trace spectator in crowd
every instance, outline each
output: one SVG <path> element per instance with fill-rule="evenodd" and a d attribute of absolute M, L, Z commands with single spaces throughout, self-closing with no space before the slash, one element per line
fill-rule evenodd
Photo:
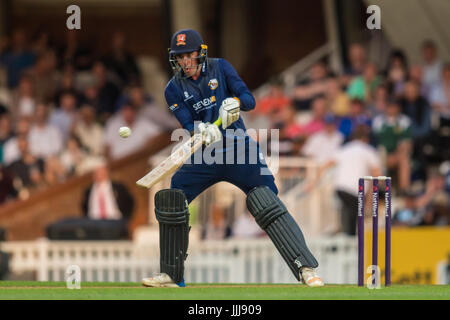
<path fill-rule="evenodd" d="M 442 74 L 442 79 L 437 81 L 430 91 L 430 102 L 433 109 L 439 116 L 440 127 L 450 127 L 450 63 L 448 63 L 443 67 Z"/>
<path fill-rule="evenodd" d="M 58 84 L 57 89 L 54 95 L 53 102 L 58 106 L 61 100 L 61 95 L 68 91 L 74 93 L 76 97 L 78 102 L 81 102 L 83 98 L 82 94 L 79 91 L 75 84 L 75 79 L 74 72 L 68 68 L 62 73 L 60 82 Z"/>
<path fill-rule="evenodd" d="M 408 66 L 407 59 L 403 51 L 399 50 L 394 50 L 391 54 L 389 60 L 388 65 L 385 71 L 385 75 L 387 83 L 390 88 L 390 92 L 393 94 L 394 98 L 400 98 L 403 92 L 405 83 L 408 75 Z"/>
<path fill-rule="evenodd" d="M 428 98 L 429 96 L 429 92 L 428 92 L 426 87 L 423 83 L 423 73 L 422 66 L 420 65 L 414 65 L 410 67 L 409 74 L 409 80 L 414 81 L 417 83 L 420 89 L 420 93 L 423 97 Z"/>
<path fill-rule="evenodd" d="M 349 46 L 348 51 L 349 64 L 344 67 L 344 73 L 341 79 L 341 84 L 346 87 L 347 87 L 354 77 L 361 76 L 365 69 L 367 62 L 367 54 L 365 49 L 360 43 L 354 43 Z"/>
<path fill-rule="evenodd" d="M 91 106 L 85 103 L 80 109 L 79 113 L 79 117 L 76 123 L 74 128 L 74 132 L 75 136 L 79 139 L 81 145 L 90 155 L 94 155 L 98 156 L 103 154 L 104 149 L 103 140 L 103 129 L 101 125 L 96 121 L 95 114 L 95 109 Z"/>
<path fill-rule="evenodd" d="M 116 159 L 124 157 L 142 148 L 148 144 L 154 136 L 156 136 L 159 132 L 158 128 L 151 122 L 146 119 L 139 117 L 135 108 L 129 104 L 125 104 L 118 114 L 108 120 L 105 130 L 104 140 L 106 149 L 105 153 L 109 159 Z M 119 128 L 125 126 L 130 128 L 132 132 L 131 136 L 125 139 L 120 137 L 118 133 L 119 132 Z"/>
<path fill-rule="evenodd" d="M 33 65 L 35 61 L 35 57 L 34 53 L 27 48 L 27 41 L 26 36 L 23 30 L 18 29 L 13 32 L 11 42 L 11 46 L 8 50 L 5 45 L 0 45 L 0 65 L 6 66 L 7 74 L 7 84 L 10 89 L 14 88 L 18 85 L 22 72 Z"/>
<path fill-rule="evenodd" d="M 371 103 L 367 105 L 367 115 L 371 118 L 377 117 L 376 116 L 384 113 L 387 107 L 388 102 L 390 98 L 390 95 L 388 86 L 381 84 L 382 85 L 378 86 L 375 92 L 374 98 L 372 102 Z"/>
<path fill-rule="evenodd" d="M 18 145 L 18 136 L 25 136 L 28 140 L 28 136 L 30 129 L 30 121 L 24 117 L 19 119 L 15 127 L 13 136 L 4 143 L 3 152 L 3 162 L 5 166 L 9 165 L 13 162 L 20 159 L 21 155 L 20 149 Z"/>
<path fill-rule="evenodd" d="M 350 110 L 350 100 L 347 94 L 342 90 L 341 86 L 337 77 L 330 77 L 327 83 L 327 91 L 326 93 L 327 103 L 329 107 L 329 111 L 333 112 L 337 116 L 343 117 L 348 115 Z"/>
<path fill-rule="evenodd" d="M 41 30 L 39 30 L 33 35 L 32 40 L 31 48 L 35 55 L 39 56 L 44 53 L 47 52 L 53 48 L 53 45 L 50 34 L 48 32 Z"/>
<path fill-rule="evenodd" d="M 10 139 L 13 135 L 12 129 L 11 126 L 11 118 L 8 112 L 3 114 L 0 114 L 0 164 L 4 163 L 3 162 L 3 148 L 6 141 Z"/>
<path fill-rule="evenodd" d="M 348 116 L 341 118 L 341 119 L 338 125 L 338 129 L 344 136 L 346 141 L 348 141 L 352 135 L 353 131 L 356 126 L 365 124 L 366 125 L 370 125 L 370 119 L 367 114 L 364 102 L 359 99 L 352 99 L 350 103 L 350 112 Z"/>
<path fill-rule="evenodd" d="M 56 70 L 57 62 L 56 56 L 53 51 L 49 50 L 40 55 L 31 69 L 27 70 L 26 73 L 33 81 L 37 100 L 46 102 L 53 100 L 54 95 L 60 81 L 60 73 Z"/>
<path fill-rule="evenodd" d="M 30 151 L 33 156 L 44 159 L 54 156 L 59 155 L 63 148 L 63 143 L 62 136 L 57 127 L 49 123 L 48 118 L 48 109 L 47 105 L 41 103 L 37 105 L 35 115 L 35 121 L 31 128 L 29 133 Z"/>
<path fill-rule="evenodd" d="M 68 65 L 73 66 L 76 71 L 87 71 L 91 69 L 93 62 L 93 54 L 91 48 L 80 43 L 78 39 L 78 34 L 81 32 L 77 30 L 66 30 L 66 41 L 64 46 L 60 50 L 59 56 L 61 56 L 60 67 L 64 67 Z"/>
<path fill-rule="evenodd" d="M 288 105 L 280 111 L 280 116 L 277 122 L 272 122 L 272 129 L 279 129 L 279 154 L 284 155 L 292 155 L 298 153 L 299 143 L 302 139 L 303 131 L 302 126 L 297 123 L 295 119 L 296 110 L 292 105 Z"/>
<path fill-rule="evenodd" d="M 173 115 L 168 110 L 168 108 L 161 108 L 153 101 L 151 97 L 145 94 L 142 86 L 138 85 L 131 85 L 128 90 L 128 94 L 126 98 L 129 103 L 138 110 L 139 117 L 143 117 L 149 121 L 153 123 L 162 131 L 171 131 L 177 127 L 178 127 L 178 123 Z"/>
<path fill-rule="evenodd" d="M 432 225 L 437 225 L 446 226 L 450 225 L 450 210 L 449 193 L 445 189 L 445 178 L 443 175 L 436 172 L 431 175 L 426 184 L 426 187 L 423 193 L 417 193 L 410 191 L 403 194 L 404 205 L 393 214 L 393 225 L 413 226 Z"/>
<path fill-rule="evenodd" d="M 318 96 L 313 100 L 312 105 L 312 116 L 311 120 L 306 123 L 306 124 L 302 126 L 302 133 L 307 137 L 324 129 L 324 120 L 323 122 L 324 117 L 327 112 L 327 99 L 323 96 Z"/>
<path fill-rule="evenodd" d="M 423 63 L 422 67 L 423 71 L 423 84 L 427 91 L 428 91 L 439 82 L 441 77 L 442 71 L 442 62 L 439 60 L 438 55 L 437 48 L 434 42 L 430 40 L 426 40 L 422 46 L 422 51 Z"/>
<path fill-rule="evenodd" d="M 44 176 L 45 164 L 43 160 L 32 155 L 29 149 L 28 137 L 20 134 L 17 138 L 17 144 L 21 155 L 20 159 L 16 160 L 9 165 L 7 169 L 13 175 L 14 179 L 17 179 L 17 184 L 16 188 L 18 188 L 20 193 L 22 188 L 36 187 L 41 186 L 44 182 Z"/>
<path fill-rule="evenodd" d="M 227 222 L 225 209 L 219 206 L 213 204 L 212 207 L 211 214 L 207 221 L 205 228 L 202 233 L 202 239 L 207 240 L 222 240 L 228 238 L 231 234 L 231 229 Z"/>
<path fill-rule="evenodd" d="M 368 103 L 372 102 L 373 98 L 375 92 L 377 87 L 381 84 L 381 79 L 378 74 L 377 66 L 373 63 L 368 63 L 365 67 L 363 75 L 355 77 L 350 83 L 347 90 L 347 93 L 351 99 L 359 99 Z"/>
<path fill-rule="evenodd" d="M 117 220 L 122 220 L 125 225 L 132 216 L 134 206 L 134 199 L 124 184 L 110 179 L 108 167 L 104 164 L 102 164 L 93 171 L 93 182 L 84 193 L 82 204 L 83 211 L 88 218 L 98 220 L 102 219 Z"/>
<path fill-rule="evenodd" d="M 283 83 L 281 79 L 272 79 L 269 85 L 268 93 L 264 96 L 257 100 L 255 112 L 269 117 L 273 117 L 277 118 L 277 116 L 283 108 L 291 104 L 291 102 L 288 96 L 284 94 Z"/>
<path fill-rule="evenodd" d="M 382 171 L 381 168 L 381 162 L 375 149 L 369 145 L 370 135 L 370 127 L 362 125 L 355 128 L 350 142 L 342 146 L 334 155 L 331 160 L 324 164 L 319 171 L 319 177 L 328 169 L 332 167 L 336 168 L 335 181 L 336 192 L 342 204 L 341 215 L 341 221 L 342 231 L 348 235 L 354 236 L 356 233 L 356 227 L 358 207 L 358 203 L 357 199 L 358 191 L 355 185 L 360 177 L 367 176 L 380 176 Z"/>
<path fill-rule="evenodd" d="M 116 103 L 119 97 L 120 92 L 118 88 L 114 83 L 107 79 L 107 70 L 104 65 L 101 61 L 96 61 L 92 68 L 92 74 L 94 75 L 97 94 L 98 100 L 98 108 L 97 113 L 102 117 L 100 118 L 105 119 L 112 115 L 115 111 Z"/>
<path fill-rule="evenodd" d="M 12 92 L 11 106 L 12 106 L 11 110 L 12 116 L 14 121 L 21 117 L 27 117 L 31 119 L 34 114 L 37 101 L 35 91 L 35 87 L 33 78 L 25 74 L 20 77 L 18 85 Z"/>
<path fill-rule="evenodd" d="M 420 88 L 418 83 L 412 80 L 411 80 L 406 83 L 404 93 L 404 97 L 400 101 L 402 108 L 402 113 L 406 115 L 411 119 L 412 123 L 411 131 L 413 138 L 421 138 L 427 136 L 430 132 L 430 107 L 427 100 L 422 96 L 420 94 Z"/>
<path fill-rule="evenodd" d="M 411 172 L 410 159 L 412 141 L 411 126 L 411 120 L 405 115 L 401 114 L 401 107 L 399 102 L 391 101 L 388 106 L 384 115 L 377 116 L 373 121 L 373 132 L 378 146 L 381 146 L 386 154 L 386 165 L 389 171 L 397 172 L 399 190 L 406 190 L 410 185 Z"/>
<path fill-rule="evenodd" d="M 61 134 L 64 144 L 72 131 L 77 117 L 77 102 L 75 93 L 71 91 L 66 91 L 61 95 L 59 107 L 60 108 L 54 109 L 50 115 L 50 122 L 53 126 L 57 127 Z"/>
<path fill-rule="evenodd" d="M 17 192 L 14 187 L 12 175 L 4 168 L 2 164 L 0 164 L 0 205 L 17 197 Z"/>
<path fill-rule="evenodd" d="M 310 110 L 312 102 L 317 96 L 326 95 L 328 78 L 329 75 L 326 63 L 322 61 L 319 61 L 312 66 L 309 72 L 309 76 L 306 80 L 302 81 L 294 88 L 293 95 L 294 104 L 297 110 L 297 111 L 301 111 Z"/>
<path fill-rule="evenodd" d="M 82 149 L 80 140 L 74 135 L 71 135 L 67 141 L 67 145 L 64 151 L 61 155 L 59 159 L 63 167 L 65 172 L 64 172 L 66 176 L 71 176 L 77 174 L 83 173 L 83 170 L 86 165 L 86 161 L 88 160 L 88 154 Z"/>
<path fill-rule="evenodd" d="M 333 156 L 340 148 L 344 140 L 344 136 L 337 130 L 336 125 L 338 120 L 335 115 L 331 114 L 327 114 L 324 118 L 325 127 L 323 131 L 320 131 L 314 134 L 307 139 L 305 144 L 302 149 L 302 154 L 305 156 L 310 157 L 317 161 L 318 164 L 323 164 L 329 161 Z"/>
<path fill-rule="evenodd" d="M 121 82 L 121 87 L 125 87 L 131 83 L 140 80 L 140 73 L 135 57 L 131 53 L 127 51 L 125 34 L 119 31 L 113 34 L 111 43 L 112 45 L 111 51 L 105 56 L 103 60 L 106 67 L 111 70 L 120 78 Z"/>

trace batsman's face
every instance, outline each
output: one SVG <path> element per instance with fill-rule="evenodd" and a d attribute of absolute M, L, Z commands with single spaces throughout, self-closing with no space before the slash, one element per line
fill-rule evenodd
<path fill-rule="evenodd" d="M 198 63 L 198 53 L 199 52 L 195 51 L 193 52 L 176 55 L 177 62 L 181 67 L 182 68 L 185 75 L 189 77 L 194 75 L 197 71 Z"/>

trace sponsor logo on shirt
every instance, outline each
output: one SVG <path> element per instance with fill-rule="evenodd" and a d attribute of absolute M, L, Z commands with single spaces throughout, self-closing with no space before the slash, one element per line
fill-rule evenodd
<path fill-rule="evenodd" d="M 169 109 L 172 111 L 174 111 L 178 106 L 178 104 L 174 104 L 170 106 L 169 105 Z"/>
<path fill-rule="evenodd" d="M 215 79 L 211 79 L 208 84 L 208 86 L 209 86 L 211 90 L 215 90 L 218 86 L 218 80 L 214 78 Z"/>
<path fill-rule="evenodd" d="M 184 101 L 188 101 L 187 100 L 192 98 L 194 96 L 190 95 L 189 94 L 187 91 L 184 91 L 184 95 L 185 97 Z"/>
<path fill-rule="evenodd" d="M 197 113 L 205 109 L 208 109 L 216 105 L 216 97 L 214 96 L 209 97 L 211 98 L 206 98 L 200 101 L 199 101 L 192 105 L 193 108 Z"/>

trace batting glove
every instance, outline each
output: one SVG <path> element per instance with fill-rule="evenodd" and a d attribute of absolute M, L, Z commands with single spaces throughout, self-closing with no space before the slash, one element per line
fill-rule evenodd
<path fill-rule="evenodd" d="M 208 146 L 211 144 L 221 140 L 222 136 L 220 130 L 217 125 L 208 122 L 206 123 L 199 123 L 198 128 L 201 134 L 202 134 L 203 140 L 206 146 Z"/>
<path fill-rule="evenodd" d="M 240 100 L 237 98 L 228 98 L 224 99 L 220 108 L 219 111 L 220 118 L 222 119 L 222 128 L 225 129 L 234 122 L 238 120 L 239 119 L 240 109 Z"/>

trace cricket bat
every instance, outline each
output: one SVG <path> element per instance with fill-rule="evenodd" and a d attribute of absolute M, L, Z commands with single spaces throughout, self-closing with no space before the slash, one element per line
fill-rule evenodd
<path fill-rule="evenodd" d="M 196 133 L 186 142 L 181 146 L 175 150 L 172 154 L 161 163 L 153 169 L 147 174 L 136 182 L 137 185 L 146 188 L 150 188 L 157 183 L 167 177 L 173 174 L 181 166 L 182 166 L 185 161 L 202 146 L 203 143 L 202 134 Z M 220 126 L 222 122 L 221 118 L 218 118 L 214 123 L 215 125 Z"/>

